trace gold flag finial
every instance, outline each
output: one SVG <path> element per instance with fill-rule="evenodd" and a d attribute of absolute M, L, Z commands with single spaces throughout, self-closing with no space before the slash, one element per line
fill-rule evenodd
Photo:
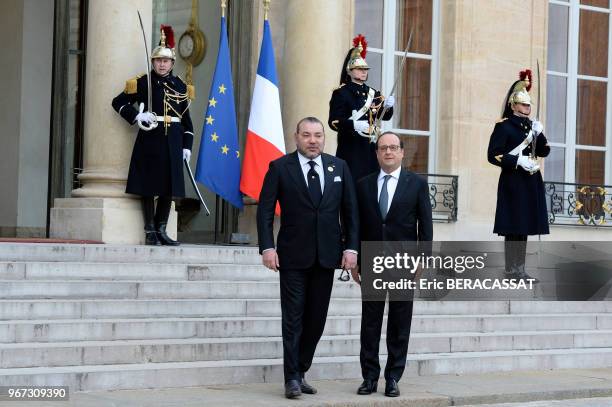
<path fill-rule="evenodd" d="M 270 8 L 270 4 L 271 0 L 263 0 L 264 8 L 264 20 L 268 20 L 268 17 Z"/>
<path fill-rule="evenodd" d="M 225 17 L 226 10 L 227 6 L 227 0 L 221 0 L 221 16 L 224 17 Z"/>

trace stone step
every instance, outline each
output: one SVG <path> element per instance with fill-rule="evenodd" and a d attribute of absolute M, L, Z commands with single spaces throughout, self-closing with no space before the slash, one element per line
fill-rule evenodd
<path fill-rule="evenodd" d="M 18 320 L 0 321 L 0 343 L 49 342 L 148 339 L 253 337 L 268 337 L 281 332 L 281 324 L 280 317 L 266 317 L 243 316 L 237 317 L 181 318 L 112 319 Z M 612 330 L 612 315 L 600 314 L 545 314 L 493 315 L 477 314 L 475 315 L 415 315 L 412 320 L 412 333 L 421 333 L 539 331 L 562 330 Z M 324 335 L 337 335 L 358 334 L 360 330 L 360 315 L 348 316 L 330 315 L 327 320 Z"/>
<path fill-rule="evenodd" d="M 278 273 L 272 272 L 259 264 L 244 264 L 240 265 L 228 264 L 195 264 L 103 262 L 86 262 L 50 261 L 42 262 L 2 261 L 0 265 L 0 281 L 7 280 L 101 280 L 159 280 L 192 281 L 204 280 L 209 281 L 219 280 L 256 281 L 278 281 Z M 336 278 L 340 272 L 336 271 Z"/>
<path fill-rule="evenodd" d="M 236 338 L 204 338 L 97 341 L 39 343 L 20 343 L 0 344 L 0 369 L 23 367 L 120 364 L 141 363 L 190 362 L 201 361 L 282 358 L 282 337 L 238 337 Z M 557 331 L 492 332 L 488 333 L 470 332 L 432 333 L 413 333 L 410 338 L 409 353 L 416 354 L 524 350 L 589 348 L 612 348 L 612 330 L 568 330 Z M 334 335 L 322 337 L 317 347 L 317 357 L 358 355 L 360 351 L 360 335 Z M 381 354 L 386 354 L 385 335 L 381 338 L 380 350 Z"/>
<path fill-rule="evenodd" d="M 100 299 L 92 300 L 88 299 L 58 300 L 0 300 L 0 320 L 5 321 L 27 319 L 67 319 L 90 318 L 147 318 L 174 317 L 178 318 L 189 317 L 220 317 L 281 316 L 280 299 L 250 299 Z M 329 315 L 342 315 L 357 316 L 361 314 L 361 299 L 335 298 L 330 301 Z"/>
<path fill-rule="evenodd" d="M 0 243 L 0 261 L 37 262 L 50 262 L 54 261 L 67 262 L 145 263 L 198 264 L 206 263 L 219 264 L 248 264 L 261 265 L 261 258 L 256 247 L 237 246 L 201 245 L 182 245 L 178 247 L 156 247 L 137 245 L 87 244 L 83 245 L 43 243 Z"/>
<path fill-rule="evenodd" d="M 254 299 L 258 298 L 279 299 L 279 283 L 272 281 L 131 281 L 106 281 L 102 280 L 82 281 L 65 281 L 49 280 L 45 281 L 11 280 L 0 281 L 0 291 L 4 299 L 196 299 L 200 298 L 215 299 Z M 359 285 L 337 282 L 333 290 L 333 297 L 361 299 L 361 294 Z"/>
<path fill-rule="evenodd" d="M 69 386 L 71 391 L 117 390 L 121 389 L 186 387 L 223 384 L 273 382 L 282 383 L 282 358 L 242 360 L 156 363 L 22 368 L 0 369 L 0 386 Z M 409 377 L 445 374 L 480 374 L 491 372 L 522 370 L 607 367 L 612 365 L 612 349 L 558 349 L 546 350 L 444 353 L 408 355 L 407 368 L 404 375 Z M 330 379 L 355 379 L 361 376 L 358 356 L 316 357 L 309 372 L 309 380 Z M 382 355 L 381 364 L 387 359 Z"/>
<path fill-rule="evenodd" d="M 132 299 L 116 298 L 80 299 L 20 299 L 0 300 L 0 321 L 39 319 L 120 318 L 148 318 L 224 316 L 242 317 L 251 316 L 281 316 L 280 300 L 276 298 L 136 298 Z M 550 302 L 543 303 L 498 301 L 494 302 L 481 301 L 467 302 L 439 302 L 417 301 L 414 306 L 414 315 L 461 315 L 469 317 L 475 315 L 528 315 L 532 314 L 557 316 L 563 313 L 569 313 L 577 316 L 591 314 L 612 316 L 612 303 L 607 302 L 584 303 L 584 309 L 578 306 L 583 303 L 562 302 L 558 303 Z M 329 315 L 344 316 L 360 316 L 362 308 L 360 299 L 345 284 L 340 289 L 335 288 L 330 304 Z"/>

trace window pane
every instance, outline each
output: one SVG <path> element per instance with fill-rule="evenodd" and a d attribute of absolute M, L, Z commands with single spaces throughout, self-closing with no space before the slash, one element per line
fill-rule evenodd
<path fill-rule="evenodd" d="M 545 180 L 553 182 L 565 182 L 565 148 L 559 147 L 551 147 L 551 151 L 548 157 L 544 158 L 544 166 L 543 171 Z"/>
<path fill-rule="evenodd" d="M 404 157 L 402 165 L 410 170 L 410 171 L 418 173 L 428 173 L 428 157 L 429 137 L 425 136 L 415 136 L 401 135 L 404 145 Z"/>
<path fill-rule="evenodd" d="M 394 127 L 398 128 L 429 131 L 430 97 L 431 61 L 422 59 L 407 58 L 401 80 L 398 82 L 396 92 L 396 107 L 394 111 L 393 119 Z M 401 57 L 396 57 L 395 72 L 398 72 L 401 64 Z"/>
<path fill-rule="evenodd" d="M 432 40 L 432 17 L 433 9 L 432 0 L 398 0 L 397 3 L 396 15 L 397 27 L 396 47 L 398 51 L 404 51 L 411 31 L 413 29 L 413 38 L 409 52 L 427 54 L 431 54 Z"/>
<path fill-rule="evenodd" d="M 578 80 L 577 109 L 576 134 L 577 144 L 601 146 L 605 146 L 606 112 L 606 101 L 607 93 L 606 89 L 607 83 L 585 80 Z"/>
<path fill-rule="evenodd" d="M 581 0 L 581 4 L 593 6 L 598 7 L 608 8 L 609 6 L 609 0 Z"/>
<path fill-rule="evenodd" d="M 545 135 L 549 141 L 556 142 L 565 143 L 566 125 L 567 78 L 547 75 L 546 93 L 546 122 Z"/>
<path fill-rule="evenodd" d="M 567 72 L 568 29 L 569 7 L 552 4 L 550 4 L 549 9 L 548 45 L 548 69 L 559 72 Z"/>
<path fill-rule="evenodd" d="M 579 74 L 602 77 L 606 77 L 608 71 L 607 67 L 608 53 L 608 32 L 609 14 L 587 10 L 580 10 L 579 56 L 579 65 L 578 70 Z"/>
<path fill-rule="evenodd" d="M 576 166 L 575 175 L 576 183 L 583 184 L 587 184 L 604 185 L 605 171 L 604 172 L 605 160 L 605 153 L 601 151 L 576 150 Z"/>
<path fill-rule="evenodd" d="M 375 89 L 379 90 L 381 89 L 382 75 L 382 54 L 372 52 L 368 52 L 366 57 L 367 63 L 370 68 L 368 72 L 367 84 Z"/>
<path fill-rule="evenodd" d="M 377 48 L 382 48 L 383 22 L 383 0 L 355 0 L 355 35 L 362 33 L 366 38 L 369 46 Z"/>

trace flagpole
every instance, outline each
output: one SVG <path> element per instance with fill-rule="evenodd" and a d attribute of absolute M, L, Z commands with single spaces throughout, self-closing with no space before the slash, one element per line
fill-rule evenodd
<path fill-rule="evenodd" d="M 268 20 L 268 16 L 270 8 L 270 4 L 271 0 L 263 0 L 264 8 L 264 21 L 267 20 Z"/>
<path fill-rule="evenodd" d="M 221 0 L 221 17 L 224 18 L 226 16 L 227 0 Z"/>

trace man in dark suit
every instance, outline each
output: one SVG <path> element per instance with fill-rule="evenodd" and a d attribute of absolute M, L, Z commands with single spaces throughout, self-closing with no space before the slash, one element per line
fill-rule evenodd
<path fill-rule="evenodd" d="M 363 178 L 357 183 L 357 197 L 359 206 L 360 228 L 361 241 L 431 241 L 433 236 L 432 217 L 427 181 L 401 167 L 404 152 L 402 140 L 393 132 L 384 132 L 376 143 L 377 157 L 381 170 Z M 399 396 L 398 383 L 405 369 L 413 306 L 412 301 L 393 300 L 390 296 L 386 340 L 388 355 L 384 375 L 386 380 L 385 395 L 391 397 Z M 360 362 L 364 381 L 358 389 L 358 394 L 366 395 L 376 391 L 378 379 L 380 375 L 379 348 L 385 301 L 364 301 L 362 306 Z M 352 270 L 353 278 L 360 284 L 360 273 L 356 270 Z"/>
<path fill-rule="evenodd" d="M 280 286 L 285 386 L 285 397 L 294 398 L 304 393 L 313 394 L 317 391 L 304 380 L 304 374 L 311 366 L 316 346 L 324 329 L 333 282 L 334 270 L 339 267 L 349 270 L 356 267 L 358 244 L 358 212 L 353 183 L 347 164 L 341 159 L 322 153 L 325 137 L 322 122 L 314 117 L 306 117 L 298 123 L 295 135 L 297 151 L 271 162 L 262 187 L 257 214 L 257 225 L 260 251 L 265 267 L 280 272 Z M 273 219 L 277 200 L 281 210 L 281 225 L 275 247 L 273 232 Z"/>

